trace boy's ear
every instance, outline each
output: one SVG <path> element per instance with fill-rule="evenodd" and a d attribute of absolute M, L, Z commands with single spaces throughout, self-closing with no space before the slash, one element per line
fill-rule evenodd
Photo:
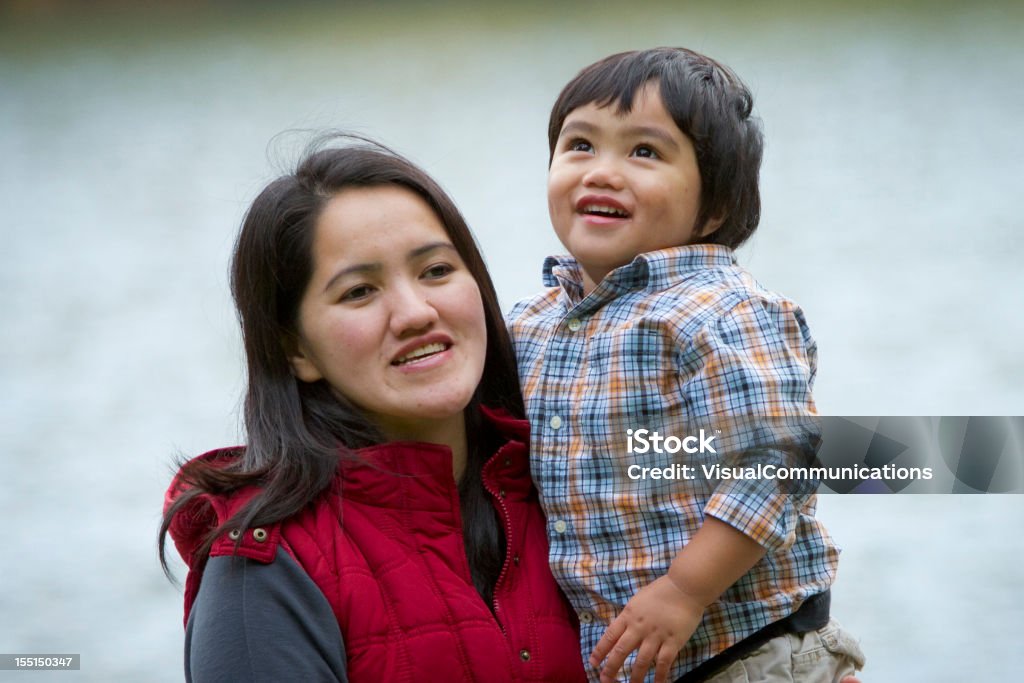
<path fill-rule="evenodd" d="M 716 232 L 721 227 L 727 217 L 724 215 L 720 216 L 709 217 L 705 222 L 697 236 L 701 238 L 705 238 Z"/>
<path fill-rule="evenodd" d="M 304 382 L 312 383 L 324 378 L 323 375 L 304 348 L 302 342 L 296 339 L 290 339 L 285 341 L 285 347 L 292 373 L 295 377 Z"/>

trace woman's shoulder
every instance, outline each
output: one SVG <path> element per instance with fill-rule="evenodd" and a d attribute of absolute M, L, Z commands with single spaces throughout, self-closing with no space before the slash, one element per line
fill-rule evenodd
<path fill-rule="evenodd" d="M 210 492 L 209 481 L 216 479 L 217 471 L 228 467 L 239 460 L 245 452 L 245 447 L 235 446 L 208 451 L 183 463 L 165 493 L 164 514 L 177 505 L 167 530 L 183 559 L 191 566 L 197 558 L 193 554 L 208 540 L 210 534 L 236 516 L 262 490 L 256 485 L 248 485 L 220 493 Z M 270 561 L 279 540 L 278 524 L 242 529 L 225 529 L 210 547 L 210 556 L 237 554 L 261 561 Z"/>
<path fill-rule="evenodd" d="M 245 451 L 245 446 L 234 446 L 210 450 L 181 463 L 165 493 L 164 500 L 164 513 L 185 494 L 194 488 L 197 478 L 202 476 L 202 472 L 208 472 L 226 468 L 241 458 Z M 214 496 L 207 493 L 197 497 L 208 501 L 214 498 L 222 498 L 226 501 L 232 496 Z"/>

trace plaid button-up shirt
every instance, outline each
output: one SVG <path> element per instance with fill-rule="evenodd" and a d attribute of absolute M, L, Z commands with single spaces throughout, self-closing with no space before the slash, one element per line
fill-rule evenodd
<path fill-rule="evenodd" d="M 627 476 L 628 465 L 685 462 L 677 456 L 638 455 L 628 447 L 636 430 L 658 431 L 663 436 L 697 434 L 697 424 L 712 432 L 720 417 L 815 416 L 811 388 L 816 368 L 816 347 L 798 306 L 761 286 L 737 263 L 731 249 L 716 245 L 694 245 L 646 253 L 611 273 L 585 298 L 579 265 L 570 257 L 548 257 L 543 268 L 546 291 L 516 305 L 508 317 L 532 429 L 531 466 L 547 516 L 551 569 L 580 616 L 585 660 L 610 622 L 639 589 L 666 573 L 673 558 L 709 515 L 729 523 L 768 549 L 765 558 L 706 610 L 703 621 L 672 667 L 670 681 L 775 620 L 788 616 L 808 597 L 828 589 L 834 578 L 839 551 L 814 515 L 814 494 L 780 494 L 775 485 L 760 481 L 634 481 Z"/>

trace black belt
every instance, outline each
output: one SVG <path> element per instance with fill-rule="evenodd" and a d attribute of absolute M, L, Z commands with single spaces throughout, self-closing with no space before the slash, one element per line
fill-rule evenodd
<path fill-rule="evenodd" d="M 748 655 L 768 641 L 779 636 L 790 633 L 803 633 L 822 628 L 828 623 L 830 614 L 830 589 L 809 598 L 792 614 L 761 629 L 699 665 L 675 681 L 675 683 L 697 683 L 726 668 L 734 662 Z"/>

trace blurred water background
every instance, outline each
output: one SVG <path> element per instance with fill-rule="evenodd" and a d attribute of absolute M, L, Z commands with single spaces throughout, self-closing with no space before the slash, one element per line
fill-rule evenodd
<path fill-rule="evenodd" d="M 1023 5 L 1016 3 L 673 3 L 375 4 L 62 3 L 21 1 L 0 3 L 0 349 L 0 653 L 82 653 L 80 673 L 0 673 L 0 680 L 172 681 L 181 679 L 181 596 L 158 569 L 154 541 L 173 456 L 240 442 L 238 400 L 244 377 L 225 271 L 234 234 L 247 203 L 308 138 L 285 130 L 341 127 L 378 137 L 419 162 L 453 194 L 476 231 L 505 306 L 538 289 L 541 259 L 560 248 L 549 230 L 545 204 L 546 120 L 557 91 L 582 66 L 615 51 L 668 44 L 703 50 L 735 68 L 753 89 L 767 137 L 761 229 L 740 256 L 762 281 L 803 304 L 820 345 L 819 405 L 826 415 L 1024 415 L 1024 267 L 1020 196 L 1024 170 Z M 820 514 L 844 549 L 833 612 L 860 636 L 869 657 L 866 682 L 1011 680 L 1019 674 L 1017 634 L 1024 625 L 1024 497 L 950 496 L 823 496 Z"/>

